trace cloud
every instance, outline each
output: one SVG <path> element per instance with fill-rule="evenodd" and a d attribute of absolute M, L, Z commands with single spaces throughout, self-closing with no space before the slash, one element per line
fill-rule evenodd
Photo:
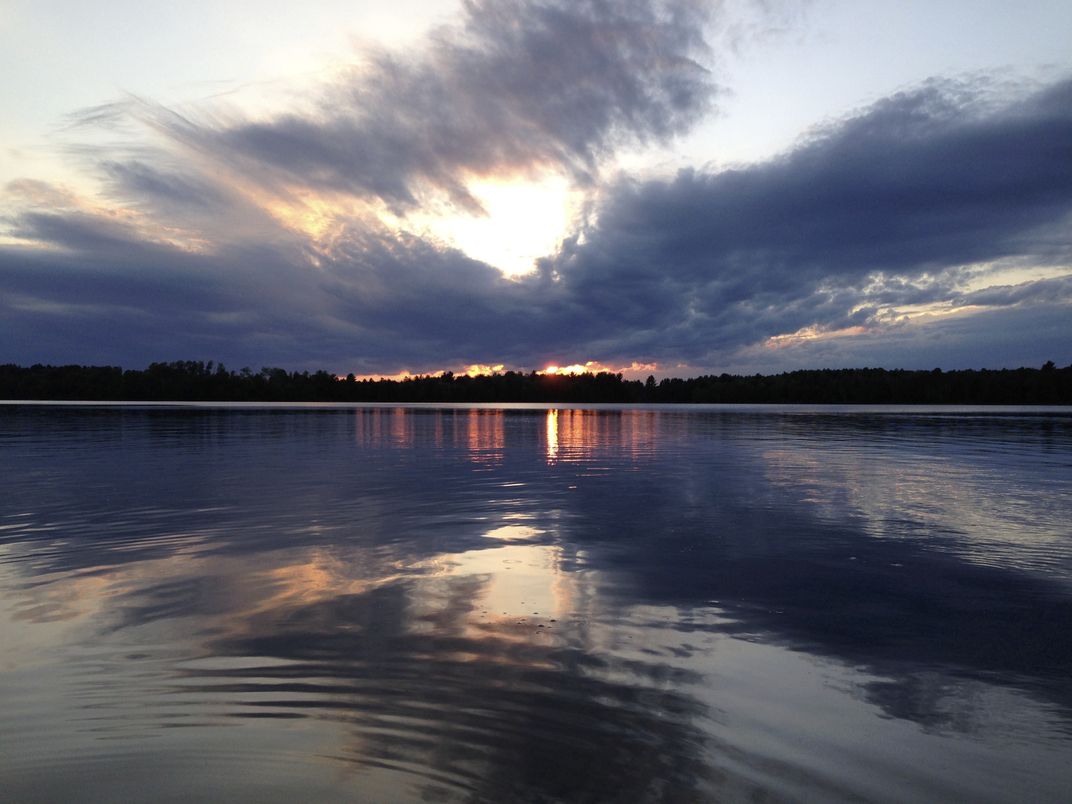
<path fill-rule="evenodd" d="M 468 178 L 558 172 L 584 184 L 594 181 L 604 160 L 620 146 L 667 140 L 691 127 L 711 106 L 716 88 L 696 58 L 704 54 L 704 3 L 687 0 L 465 0 L 458 25 L 436 30 L 426 47 L 411 55 L 385 51 L 364 52 L 362 61 L 319 89 L 307 108 L 258 120 L 228 118 L 198 121 L 146 107 L 141 110 L 167 136 L 265 183 L 378 199 L 402 213 L 438 192 L 469 211 L 480 211 L 480 202 L 465 189 Z"/>
<path fill-rule="evenodd" d="M 599 171 L 613 149 L 682 132 L 712 102 L 713 84 L 690 57 L 703 48 L 697 4 L 504 2 L 469 2 L 461 25 L 441 30 L 412 55 L 373 54 L 364 65 L 323 89 L 309 108 L 256 122 L 183 116 L 134 100 L 119 105 L 148 115 L 156 139 L 118 148 L 86 147 L 103 192 L 94 202 L 65 189 L 27 180 L 9 188 L 7 230 L 24 244 L 0 246 L 0 360 L 106 362 L 134 365 L 182 357 L 372 373 L 431 370 L 480 363 L 537 368 L 549 362 L 656 363 L 705 369 L 860 363 L 949 365 L 919 338 L 950 344 L 949 361 L 982 365 L 1031 355 L 1030 333 L 1045 330 L 1031 363 L 1072 358 L 1056 352 L 1051 326 L 1066 319 L 1072 263 L 1072 80 L 1004 95 L 983 79 L 927 82 L 825 125 L 778 158 L 721 171 L 692 169 L 662 180 L 609 179 Z M 593 200 L 590 218 L 531 274 L 513 279 L 441 242 L 399 230 L 374 213 L 376 203 L 405 207 L 444 192 L 460 205 L 472 175 L 560 171 L 587 185 Z M 1027 282 L 991 279 L 1026 267 L 1047 278 Z M 1015 336 L 981 326 L 984 319 L 1020 328 Z M 116 128 L 114 110 L 90 113 Z"/>
<path fill-rule="evenodd" d="M 107 161 L 100 166 L 112 184 L 113 192 L 121 197 L 134 198 L 147 203 L 154 203 L 185 210 L 191 207 L 206 207 L 221 202 L 224 197 L 221 191 L 199 177 L 186 176 L 180 173 L 163 171 L 142 161 L 132 160 L 127 162 Z"/>
<path fill-rule="evenodd" d="M 876 328 L 848 337 L 788 339 L 776 349 L 762 342 L 738 349 L 721 364 L 719 371 L 777 373 L 803 367 L 849 368 L 866 366 L 913 369 L 1013 368 L 1023 366 L 1039 368 L 1047 359 L 1062 365 L 1072 364 L 1068 335 L 1072 328 L 1072 304 L 1043 302 L 1019 307 L 997 307 L 959 314 L 921 317 L 909 324 L 894 324 Z"/>
<path fill-rule="evenodd" d="M 670 181 L 622 182 L 608 191 L 592 225 L 577 242 L 542 266 L 577 298 L 587 300 L 615 330 L 652 332 L 648 350 L 631 354 L 641 360 L 673 352 L 701 362 L 708 354 L 810 326 L 830 330 L 864 322 L 858 312 L 883 305 L 953 301 L 973 265 L 1002 261 L 1025 265 L 1069 268 L 1072 255 L 1068 224 L 1072 209 L 1072 82 L 1066 81 L 994 109 L 961 84 L 936 82 L 895 96 L 820 131 L 780 159 L 716 173 L 686 170 Z"/>
<path fill-rule="evenodd" d="M 997 285 L 962 295 L 956 299 L 956 306 L 972 306 L 979 305 L 991 307 L 1001 307 L 1018 306 L 1027 303 L 1072 303 L 1072 274 L 1049 279 L 1025 282 L 1014 285 Z"/>

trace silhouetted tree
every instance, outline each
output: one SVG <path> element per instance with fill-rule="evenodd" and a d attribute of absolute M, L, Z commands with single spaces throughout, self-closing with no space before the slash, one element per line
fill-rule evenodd
<path fill-rule="evenodd" d="M 643 383 L 606 372 L 568 376 L 509 371 L 486 376 L 424 375 L 404 380 L 357 380 L 352 373 L 343 378 L 322 370 L 312 373 L 265 367 L 255 375 L 247 366 L 236 373 L 210 361 L 179 361 L 153 364 L 143 370 L 123 370 L 117 367 L 0 365 L 0 399 L 319 401 L 360 402 L 536 402 L 781 403 L 847 403 L 1072 404 L 1072 366 L 1059 368 L 1050 360 L 1039 369 L 920 371 L 874 369 L 804 370 L 769 376 L 706 375 L 689 379 L 648 377 Z"/>

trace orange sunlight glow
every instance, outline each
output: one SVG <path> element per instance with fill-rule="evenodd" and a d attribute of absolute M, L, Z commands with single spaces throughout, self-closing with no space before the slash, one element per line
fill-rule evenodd
<path fill-rule="evenodd" d="M 424 376 L 439 376 L 448 372 L 458 376 L 462 375 L 472 377 L 489 376 L 504 372 L 505 364 L 470 364 L 461 368 L 414 373 L 407 370 L 403 370 L 392 374 L 366 374 L 356 375 L 355 379 L 359 381 L 370 380 L 386 380 L 403 381 L 409 379 L 413 379 Z M 339 375 L 337 379 L 345 379 L 347 375 Z"/>
<path fill-rule="evenodd" d="M 504 372 L 504 364 L 499 363 L 494 365 L 476 364 L 472 364 L 466 367 L 463 373 L 468 377 L 489 376 Z"/>
<path fill-rule="evenodd" d="M 382 202 L 288 186 L 276 191 L 250 186 L 242 188 L 246 199 L 264 211 L 283 227 L 306 238 L 315 249 L 329 254 L 349 223 L 356 221 L 376 222 L 390 231 L 428 239 L 440 245 L 461 250 L 468 256 L 491 265 L 510 278 L 533 272 L 536 260 L 555 252 L 573 225 L 582 207 L 581 191 L 573 190 L 565 178 L 553 176 L 545 179 L 503 179 L 484 177 L 467 182 L 466 189 L 483 207 L 483 212 L 461 209 L 449 201 L 431 197 L 423 208 L 401 212 Z M 235 187 L 244 186 L 241 177 L 236 176 L 231 179 Z"/>
<path fill-rule="evenodd" d="M 837 330 L 829 330 L 825 331 L 815 326 L 809 326 L 792 333 L 783 334 L 769 337 L 763 345 L 769 349 L 780 349 L 793 346 L 812 341 L 823 340 L 860 335 L 869 331 L 867 327 L 861 326 L 855 326 Z"/>
<path fill-rule="evenodd" d="M 423 377 L 436 377 L 448 372 L 456 376 L 478 377 L 491 376 L 509 371 L 517 371 L 527 373 L 526 369 L 508 368 L 502 363 L 490 364 L 474 363 L 463 367 L 419 372 L 402 370 L 392 374 L 380 373 L 355 375 L 357 381 L 372 380 L 388 380 L 401 381 Z M 628 366 L 615 367 L 596 361 L 587 361 L 582 364 L 557 365 L 553 364 L 534 373 L 544 376 L 555 376 L 605 373 L 620 374 L 630 379 L 642 378 L 647 374 L 658 371 L 658 363 L 643 363 L 634 361 Z M 337 375 L 338 380 L 345 379 L 345 375 Z"/>
<path fill-rule="evenodd" d="M 339 211 L 328 201 L 312 197 L 292 201 L 274 201 L 265 204 L 266 210 L 282 225 L 315 241 L 321 240 L 327 234 Z"/>
<path fill-rule="evenodd" d="M 598 365 L 595 361 L 588 361 L 584 364 L 575 364 L 563 366 L 551 365 L 536 373 L 543 375 L 574 375 L 586 373 L 598 373 L 599 370 Z"/>
<path fill-rule="evenodd" d="M 61 210 L 94 219 L 96 225 L 111 226 L 126 230 L 128 236 L 189 253 L 205 253 L 210 243 L 196 231 L 157 220 L 145 211 L 112 203 L 90 191 L 82 193 L 68 187 L 34 180 L 18 180 L 8 184 L 5 189 L 10 196 L 32 209 Z M 26 236 L 0 230 L 0 245 L 30 245 L 36 249 L 62 251 L 66 247 L 37 239 L 34 235 Z M 0 206 L 0 216 L 6 211 Z"/>
<path fill-rule="evenodd" d="M 621 373 L 627 376 L 634 376 L 640 373 L 658 371 L 658 363 L 644 363 L 633 361 L 629 366 L 615 367 L 591 360 L 582 364 L 578 363 L 567 365 L 558 365 L 552 364 L 537 373 L 543 375 L 576 375 L 586 373 L 597 374 L 603 372 L 614 374 Z"/>

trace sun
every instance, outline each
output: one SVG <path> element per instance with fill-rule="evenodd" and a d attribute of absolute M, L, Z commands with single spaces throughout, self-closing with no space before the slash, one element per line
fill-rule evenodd
<path fill-rule="evenodd" d="M 457 247 L 471 257 L 494 266 L 508 276 L 515 276 L 531 272 L 537 259 L 554 253 L 563 239 L 571 231 L 582 204 L 582 193 L 572 188 L 568 180 L 562 177 L 547 177 L 536 181 L 521 179 L 502 180 L 486 179 L 471 182 L 466 188 L 480 203 L 486 212 L 483 216 L 460 211 L 451 214 L 435 216 L 429 215 L 409 216 L 410 223 L 418 223 L 433 235 Z"/>

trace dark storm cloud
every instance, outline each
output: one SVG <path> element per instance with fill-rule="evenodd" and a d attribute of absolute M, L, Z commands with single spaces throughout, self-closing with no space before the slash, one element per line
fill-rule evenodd
<path fill-rule="evenodd" d="M 18 237 L 46 243 L 56 247 L 94 254 L 121 253 L 132 247 L 140 248 L 136 234 L 120 223 L 97 215 L 82 214 L 74 212 L 34 212 L 21 214 L 11 232 Z"/>
<path fill-rule="evenodd" d="M 575 298 L 586 298 L 612 328 L 657 330 L 647 356 L 676 350 L 689 358 L 703 358 L 705 348 L 726 348 L 811 325 L 830 329 L 866 323 L 868 306 L 953 300 L 970 264 L 1006 260 L 1023 264 L 1068 266 L 1072 248 L 1067 229 L 1072 206 L 1072 82 L 1066 81 L 1009 106 L 985 109 L 964 86 L 938 83 L 897 95 L 819 133 L 779 160 L 717 173 L 684 170 L 673 181 L 626 182 L 611 191 L 583 241 L 543 264 L 545 273 L 556 273 Z"/>
<path fill-rule="evenodd" d="M 700 105 L 675 106 L 664 78 L 695 69 L 679 55 L 668 61 L 670 72 L 644 77 L 646 65 L 674 41 L 693 43 L 691 6 L 677 18 L 636 5 L 509 4 L 470 6 L 466 35 L 447 32 L 410 61 L 385 62 L 403 78 L 384 86 L 356 81 L 329 91 L 362 93 L 376 102 L 350 104 L 300 123 L 311 138 L 289 150 L 255 149 L 217 174 L 212 169 L 247 127 L 202 128 L 174 116 L 169 137 L 195 131 L 201 151 L 166 147 L 158 161 L 133 157 L 98 161 L 111 194 L 139 212 L 131 219 L 80 206 L 57 188 L 25 181 L 17 188 L 26 201 L 9 219 L 9 232 L 51 248 L 0 247 L 0 360 L 140 363 L 189 356 L 257 366 L 269 363 L 365 372 L 434 369 L 475 362 L 534 367 L 549 359 L 657 362 L 715 368 L 775 365 L 792 357 L 802 364 L 987 364 L 1031 354 L 1033 331 L 1041 354 L 1021 362 L 1067 361 L 1068 276 L 986 288 L 991 271 L 1031 267 L 1072 274 L 1072 80 L 999 104 L 984 84 L 937 82 L 894 96 L 816 132 L 782 157 L 721 172 L 689 170 L 669 180 L 622 181 L 599 189 L 592 221 L 528 276 L 513 280 L 459 251 L 362 217 L 336 221 L 320 243 L 285 227 L 239 187 L 308 168 L 315 182 L 380 194 L 368 181 L 381 170 L 396 183 L 381 194 L 400 202 L 422 181 L 445 188 L 468 171 L 545 164 L 584 173 L 620 137 L 663 136 L 678 130 Z M 599 45 L 576 65 L 563 60 L 557 81 L 576 82 L 576 93 L 556 99 L 546 76 L 532 75 L 542 36 L 567 30 Z M 432 64 L 450 66 L 435 79 L 471 87 L 466 114 L 417 93 L 417 72 L 437 73 Z M 362 162 L 322 148 L 330 131 L 355 148 L 379 148 L 388 140 L 373 123 L 402 144 L 391 160 Z M 992 308 L 989 329 L 977 312 L 906 325 L 897 307 L 934 304 L 944 310 Z M 763 346 L 772 335 L 854 329 L 866 334 L 770 350 Z M 472 153 L 465 142 L 472 120 L 482 130 Z M 181 250 L 185 229 L 204 236 Z M 148 243 L 153 217 L 168 224 Z M 278 119 L 269 125 L 273 139 L 287 128 Z M 592 25 L 606 24 L 604 43 Z"/>
<path fill-rule="evenodd" d="M 173 116 L 161 116 L 157 124 L 202 152 L 239 164 L 262 180 L 378 198 L 400 210 L 414 206 L 426 187 L 446 192 L 454 202 L 475 211 L 480 205 L 464 188 L 467 176 L 544 171 L 563 172 L 582 182 L 592 181 L 603 158 L 621 144 L 665 140 L 684 131 L 708 110 L 714 90 L 706 71 L 692 57 L 703 53 L 704 4 L 690 0 L 537 0 L 466 0 L 460 25 L 436 31 L 428 47 L 411 56 L 392 52 L 368 53 L 365 62 L 323 89 L 310 110 L 257 122 L 231 121 L 203 125 Z"/>

